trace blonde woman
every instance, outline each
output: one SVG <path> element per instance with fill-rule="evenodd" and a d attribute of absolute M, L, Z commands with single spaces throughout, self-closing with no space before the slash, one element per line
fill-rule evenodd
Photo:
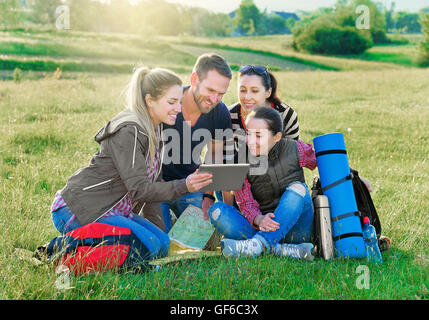
<path fill-rule="evenodd" d="M 127 107 L 106 124 L 95 136 L 95 140 L 100 144 L 99 150 L 92 158 L 88 166 L 79 170 L 70 177 L 65 187 L 56 194 L 51 210 L 54 225 L 60 233 L 66 233 L 81 226 L 95 221 L 118 226 L 130 228 L 146 246 L 151 258 L 167 256 L 169 248 L 169 237 L 164 231 L 160 202 L 173 200 L 189 192 L 194 192 L 211 183 L 211 176 L 207 174 L 198 174 L 197 171 L 183 179 L 161 183 L 162 143 L 160 136 L 162 124 L 175 124 L 176 116 L 180 111 L 183 92 L 181 79 L 174 73 L 168 70 L 159 68 L 151 70 L 144 67 L 136 69 L 127 87 Z M 133 208 L 143 207 L 144 217 L 133 212 Z"/>

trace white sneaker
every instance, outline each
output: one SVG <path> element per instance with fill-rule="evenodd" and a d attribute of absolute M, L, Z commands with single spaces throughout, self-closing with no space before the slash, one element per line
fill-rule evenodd
<path fill-rule="evenodd" d="M 256 257 L 260 255 L 263 251 L 263 246 L 261 242 L 257 239 L 252 238 L 247 240 L 241 240 L 225 239 L 221 240 L 221 247 L 223 255 L 228 258 L 233 257 L 247 256 L 248 257 Z"/>
<path fill-rule="evenodd" d="M 287 256 L 292 258 L 305 259 L 303 260 L 313 261 L 314 259 L 314 245 L 310 243 L 293 244 L 289 244 L 285 243 L 283 244 L 277 244 L 273 249 L 273 253 L 278 256 L 282 255 L 283 256 Z"/>

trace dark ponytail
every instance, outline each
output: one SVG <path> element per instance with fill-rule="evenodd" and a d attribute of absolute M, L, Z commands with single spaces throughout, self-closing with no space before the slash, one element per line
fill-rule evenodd
<path fill-rule="evenodd" d="M 273 136 L 280 132 L 280 134 L 283 130 L 283 125 L 281 117 L 279 112 L 272 108 L 266 107 L 256 107 L 252 109 L 252 110 L 249 114 L 246 120 L 246 124 L 251 118 L 261 119 L 264 120 L 267 124 L 268 128 L 272 134 Z"/>
<path fill-rule="evenodd" d="M 267 99 L 269 102 L 274 104 L 275 105 L 280 105 L 281 103 L 281 101 L 277 95 L 277 85 L 278 83 L 276 79 L 272 73 L 270 72 L 268 72 L 268 74 L 270 78 L 271 86 L 271 90 L 272 88 L 271 94 Z M 267 90 L 270 88 L 266 89 Z M 265 84 L 264 85 L 265 87 Z"/>
<path fill-rule="evenodd" d="M 264 87 L 267 92 L 271 87 L 271 95 L 267 99 L 267 101 L 276 105 L 280 105 L 281 101 L 277 95 L 277 86 L 278 82 L 272 73 L 268 71 L 265 67 L 260 66 L 254 67 L 256 66 L 247 65 L 249 66 L 242 67 L 246 70 L 242 71 L 240 68 L 240 72 L 239 76 L 241 77 L 245 75 L 254 75 L 259 76 L 261 80 Z M 262 72 L 255 68 L 261 68 L 266 69 Z"/>

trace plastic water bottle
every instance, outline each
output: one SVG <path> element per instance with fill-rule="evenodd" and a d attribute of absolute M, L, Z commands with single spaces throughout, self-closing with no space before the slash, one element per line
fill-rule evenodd
<path fill-rule="evenodd" d="M 377 264 L 382 264 L 382 256 L 380 250 L 378 246 L 376 235 L 376 231 L 374 227 L 370 223 L 370 221 L 368 217 L 364 217 L 364 225 L 362 229 L 363 233 L 363 236 L 365 244 L 368 262 L 374 262 Z"/>

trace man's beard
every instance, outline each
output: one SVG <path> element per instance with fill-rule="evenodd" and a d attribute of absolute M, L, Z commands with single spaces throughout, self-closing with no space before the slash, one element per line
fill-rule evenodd
<path fill-rule="evenodd" d="M 206 114 L 210 112 L 216 105 L 213 105 L 209 107 L 203 107 L 202 104 L 203 100 L 209 100 L 203 97 L 203 96 L 199 94 L 199 86 L 197 85 L 192 93 L 193 93 L 194 100 L 198 108 L 201 112 L 202 113 Z"/>

